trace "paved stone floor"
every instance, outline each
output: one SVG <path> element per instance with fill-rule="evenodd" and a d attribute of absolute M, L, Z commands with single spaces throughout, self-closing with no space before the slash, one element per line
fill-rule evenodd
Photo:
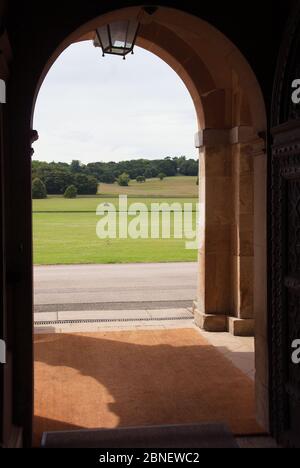
<path fill-rule="evenodd" d="M 106 331 L 149 330 L 186 329 L 189 328 L 194 329 L 245 374 L 253 380 L 255 379 L 255 363 L 254 342 L 254 338 L 235 337 L 228 333 L 208 333 L 201 330 L 195 326 L 191 309 L 189 308 L 183 309 L 165 309 L 157 310 L 145 309 L 124 311 L 126 310 L 110 311 L 73 311 L 51 312 L 35 314 L 35 334 L 95 332 Z"/>
<path fill-rule="evenodd" d="M 233 355 L 244 356 L 248 348 L 239 340 L 235 342 L 229 334 L 219 335 L 219 341 L 215 346 L 190 322 L 184 319 L 176 321 L 161 321 L 160 325 L 129 327 L 123 324 L 90 332 L 78 331 L 82 324 L 76 324 L 78 334 L 74 332 L 74 326 L 59 329 L 57 334 L 35 335 L 35 411 L 36 435 L 49 430 L 104 427 L 108 428 L 136 426 L 174 424 L 186 424 L 213 421 L 226 421 L 234 434 L 256 434 L 262 431 L 255 420 L 254 385 L 248 375 L 252 368 L 244 358 L 242 371 L 234 364 Z"/>
<path fill-rule="evenodd" d="M 98 332 L 121 331 L 192 329 L 204 338 L 235 366 L 255 382 L 255 338 L 235 337 L 227 333 L 207 333 L 195 326 L 192 313 L 192 308 L 187 308 L 161 309 L 151 309 L 117 310 L 83 311 L 72 311 L 50 312 L 35 314 L 35 334 L 62 333 Z M 237 437 L 237 442 L 240 448 L 278 448 L 274 440 L 267 436 Z"/>

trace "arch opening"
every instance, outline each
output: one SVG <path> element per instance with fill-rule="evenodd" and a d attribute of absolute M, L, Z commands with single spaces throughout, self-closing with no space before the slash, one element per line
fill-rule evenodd
<path fill-rule="evenodd" d="M 266 305 L 266 190 L 266 165 L 265 142 L 261 137 L 267 127 L 265 105 L 257 79 L 246 60 L 235 46 L 220 32 L 203 20 L 173 9 L 160 7 L 155 14 L 142 23 L 137 42 L 139 46 L 155 54 L 168 64 L 180 77 L 191 95 L 198 117 L 198 132 L 194 141 L 199 151 L 200 172 L 199 177 L 199 224 L 200 228 L 198 292 L 194 305 L 195 322 L 200 328 L 210 332 L 229 332 L 235 335 L 247 336 L 256 333 L 256 338 L 266 333 L 259 320 L 254 320 Z M 47 63 L 39 79 L 34 98 L 34 103 L 44 78 L 55 60 L 65 48 L 73 42 L 92 39 L 95 29 L 104 24 L 139 14 L 140 8 L 133 7 L 112 12 L 86 23 L 62 42 Z M 260 376 L 261 367 L 257 372 L 257 391 L 259 395 L 261 382 L 266 376 Z M 267 428 L 268 422 L 266 415 L 258 414 L 259 421 Z M 269 357 L 261 352 L 258 359 L 265 362 Z"/>

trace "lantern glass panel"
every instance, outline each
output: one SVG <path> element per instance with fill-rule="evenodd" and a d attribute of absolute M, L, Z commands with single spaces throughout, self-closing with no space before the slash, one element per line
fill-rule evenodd
<path fill-rule="evenodd" d="M 128 21 L 120 21 L 111 24 L 110 27 L 111 40 L 111 44 L 113 48 L 120 48 L 124 49 L 126 46 L 126 41 L 128 26 Z"/>
<path fill-rule="evenodd" d="M 131 20 L 128 25 L 128 29 L 126 41 L 126 48 L 132 49 L 131 48 L 133 47 L 137 32 L 139 24 L 136 20 Z"/>
<path fill-rule="evenodd" d="M 109 38 L 108 29 L 106 25 L 104 26 L 99 28 L 98 30 L 98 34 L 100 37 L 101 43 L 104 50 L 105 50 L 110 47 L 110 42 Z"/>

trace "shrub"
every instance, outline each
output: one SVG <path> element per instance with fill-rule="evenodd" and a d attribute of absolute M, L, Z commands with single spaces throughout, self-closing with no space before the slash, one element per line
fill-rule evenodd
<path fill-rule="evenodd" d="M 36 177 L 33 181 L 32 186 L 32 198 L 35 199 L 46 199 L 47 197 L 47 192 L 45 184 L 43 183 L 41 179 L 37 178 Z"/>
<path fill-rule="evenodd" d="M 158 177 L 162 182 L 165 178 L 167 176 L 163 173 L 159 173 Z"/>
<path fill-rule="evenodd" d="M 117 179 L 117 183 L 120 185 L 118 186 L 122 186 L 124 187 L 129 186 L 130 178 L 128 174 L 126 173 L 121 174 Z"/>
<path fill-rule="evenodd" d="M 73 185 L 72 185 L 68 187 L 67 188 L 64 194 L 64 198 L 69 199 L 73 199 L 77 197 L 77 188 Z"/>
<path fill-rule="evenodd" d="M 138 176 L 136 179 L 137 182 L 140 183 L 145 183 L 146 182 L 146 178 L 143 176 Z"/>

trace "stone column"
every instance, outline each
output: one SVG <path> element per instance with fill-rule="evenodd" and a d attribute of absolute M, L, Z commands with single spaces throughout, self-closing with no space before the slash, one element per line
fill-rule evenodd
<path fill-rule="evenodd" d="M 204 240 L 199 250 L 199 274 L 198 295 L 194 305 L 195 322 L 202 329 L 214 332 L 229 331 L 233 334 L 243 336 L 252 336 L 254 332 L 253 299 L 254 275 L 254 244 L 253 237 L 254 227 L 253 146 L 258 138 L 254 136 L 252 128 L 248 127 L 238 127 L 231 129 L 208 129 L 197 134 L 196 145 L 200 150 L 200 176 L 199 180 L 200 200 L 205 205 L 201 208 L 200 217 L 200 223 L 202 227 Z"/>
<path fill-rule="evenodd" d="M 199 273 L 198 296 L 194 304 L 194 312 L 196 324 L 207 331 L 225 331 L 227 327 L 227 317 L 230 311 L 231 301 L 230 286 L 231 239 L 232 195 L 232 187 L 231 148 L 228 138 L 228 130 L 221 130 L 209 129 L 199 133 L 196 138 L 196 145 L 200 150 L 200 173 L 199 177 L 200 205 L 200 225 L 203 230 L 204 241 L 200 247 L 199 258 Z"/>
<path fill-rule="evenodd" d="M 253 142 L 253 129 L 250 127 L 236 127 L 231 132 L 233 179 L 232 178 L 233 192 L 233 221 L 231 241 L 232 241 L 232 270 L 231 279 L 232 303 L 231 312 L 228 322 L 228 329 L 233 335 L 246 336 L 254 336 L 253 290 L 254 284 L 254 170 L 252 140 Z"/>

